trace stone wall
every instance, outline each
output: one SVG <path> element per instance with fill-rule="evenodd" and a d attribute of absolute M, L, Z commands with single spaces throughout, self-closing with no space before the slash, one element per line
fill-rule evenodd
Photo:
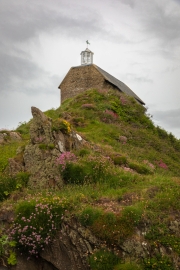
<path fill-rule="evenodd" d="M 59 87 L 61 90 L 61 101 L 62 103 L 65 99 L 70 98 L 86 90 L 94 88 L 96 89 L 111 88 L 117 88 L 112 85 L 107 81 L 106 82 L 104 78 L 101 74 L 93 65 L 86 65 L 88 66 L 83 66 L 73 67 L 71 68 L 62 82 Z"/>

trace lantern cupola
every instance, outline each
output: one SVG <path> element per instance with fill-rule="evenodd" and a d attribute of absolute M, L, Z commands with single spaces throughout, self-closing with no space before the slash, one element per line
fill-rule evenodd
<path fill-rule="evenodd" d="M 81 65 L 84 65 L 93 64 L 93 55 L 94 53 L 87 48 L 86 49 L 86 50 L 81 52 Z"/>

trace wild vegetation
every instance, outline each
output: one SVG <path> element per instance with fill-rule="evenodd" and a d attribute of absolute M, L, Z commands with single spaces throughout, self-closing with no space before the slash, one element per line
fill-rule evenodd
<path fill-rule="evenodd" d="M 6 172 L 9 157 L 18 157 L 15 152 L 19 146 L 23 147 L 28 141 L 30 123 L 23 123 L 16 129 L 23 136 L 23 142 L 17 143 L 9 142 L 0 146 L 0 200 L 2 209 L 11 209 L 16 213 L 7 233 L 1 225 L 0 251 L 1 261 L 12 265 L 16 263 L 16 252 L 26 253 L 27 257 L 36 256 L 47 246 L 60 228 L 64 217 L 74 216 L 81 224 L 89 229 L 103 244 L 102 248 L 95 250 L 87 259 L 92 270 L 125 270 L 148 269 L 171 270 L 180 269 L 178 263 L 174 258 L 180 257 L 180 234 L 179 230 L 180 222 L 180 141 L 160 127 L 156 127 L 143 106 L 139 105 L 135 100 L 124 95 L 110 90 L 89 90 L 72 99 L 66 100 L 60 108 L 50 110 L 44 113 L 52 119 L 52 130 L 62 129 L 69 133 L 71 129 L 75 130 L 87 143 L 80 149 L 69 152 L 62 153 L 56 161 L 65 184 L 63 190 L 40 190 L 35 193 L 28 187 L 28 172 L 21 172 L 13 177 L 8 176 Z M 128 256 L 125 260 L 120 251 L 124 242 L 130 239 L 135 240 L 137 230 L 143 232 L 144 242 L 148 247 L 148 257 L 134 257 L 132 262 Z M 53 146 L 41 145 L 42 149 L 53 149 Z"/>

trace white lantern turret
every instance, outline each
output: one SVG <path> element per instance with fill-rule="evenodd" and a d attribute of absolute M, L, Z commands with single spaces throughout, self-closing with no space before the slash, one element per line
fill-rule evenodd
<path fill-rule="evenodd" d="M 87 48 L 86 49 L 86 50 L 81 52 L 81 65 L 84 65 L 93 64 L 93 55 L 94 53 Z"/>

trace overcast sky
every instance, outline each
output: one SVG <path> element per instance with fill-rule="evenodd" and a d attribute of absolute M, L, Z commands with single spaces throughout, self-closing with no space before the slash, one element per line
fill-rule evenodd
<path fill-rule="evenodd" d="M 86 39 L 90 42 L 89 49 L 94 52 L 94 63 L 129 86 L 146 104 L 148 111 L 152 116 L 155 123 L 180 138 L 180 0 L 93 0 L 89 1 L 83 0 L 10 0 L 0 0 L 0 128 L 15 129 L 20 122 L 29 121 L 31 117 L 31 106 L 35 106 L 43 111 L 60 106 L 60 96 L 58 86 L 71 67 L 80 65 L 80 52 L 86 49 Z"/>

